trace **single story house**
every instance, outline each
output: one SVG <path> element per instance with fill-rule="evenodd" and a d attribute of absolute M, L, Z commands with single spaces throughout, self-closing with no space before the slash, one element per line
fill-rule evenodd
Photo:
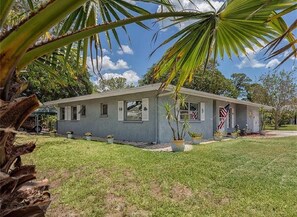
<path fill-rule="evenodd" d="M 168 125 L 165 115 L 164 103 L 173 103 L 172 96 L 175 87 L 170 85 L 163 91 L 159 92 L 160 83 L 133 88 L 123 89 L 69 98 L 46 102 L 45 105 L 50 106 L 56 106 L 58 109 L 58 119 L 57 130 L 59 134 L 64 134 L 68 131 L 73 131 L 75 135 L 82 136 L 87 132 L 91 132 L 94 136 L 101 137 L 105 137 L 110 134 L 114 135 L 115 139 L 126 141 L 140 141 L 147 142 L 166 143 L 172 141 L 172 132 Z M 260 125 L 259 108 L 270 109 L 272 107 L 208 93 L 185 88 L 181 88 L 180 93 L 186 95 L 187 104 L 186 108 L 182 111 L 182 115 L 188 115 L 190 126 L 189 131 L 203 133 L 204 139 L 212 138 L 220 121 L 220 109 L 224 108 L 227 104 L 230 104 L 230 110 L 223 128 L 228 132 L 233 132 L 237 123 L 241 129 L 246 128 L 251 132 L 259 132 Z M 186 140 L 190 140 L 187 134 Z M 192 115 L 194 111 L 196 115 Z"/>

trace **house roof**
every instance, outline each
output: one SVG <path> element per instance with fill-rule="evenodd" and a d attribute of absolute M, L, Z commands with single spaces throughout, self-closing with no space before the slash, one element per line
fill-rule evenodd
<path fill-rule="evenodd" d="M 130 88 L 110 91 L 100 93 L 96 93 L 87 95 L 68 98 L 61 99 L 47 102 L 44 103 L 44 105 L 48 106 L 61 104 L 75 102 L 97 99 L 111 97 L 120 96 L 130 94 L 140 93 L 154 91 L 158 91 L 160 87 L 161 83 L 155 83 L 157 84 L 152 84 L 139 87 Z M 180 93 L 184 94 L 189 95 L 197 96 L 207 98 L 223 101 L 231 103 L 246 105 L 256 107 L 262 107 L 265 109 L 272 109 L 273 107 L 247 101 L 240 100 L 228 97 L 213 94 L 195 90 L 186 88 L 181 88 Z M 160 95 L 165 95 L 169 94 L 173 92 L 175 87 L 174 85 L 169 85 L 166 89 L 161 92 L 160 91 Z"/>

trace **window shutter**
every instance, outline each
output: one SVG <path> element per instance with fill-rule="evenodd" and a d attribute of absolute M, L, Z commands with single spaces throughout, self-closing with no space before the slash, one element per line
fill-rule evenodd
<path fill-rule="evenodd" d="M 64 119 L 68 120 L 71 120 L 71 106 L 67 106 L 66 105 L 65 110 L 66 116 L 65 114 L 66 118 Z"/>
<path fill-rule="evenodd" d="M 235 108 L 232 108 L 232 121 L 231 125 L 232 123 L 232 128 L 236 127 L 235 126 Z"/>
<path fill-rule="evenodd" d="M 60 112 L 61 108 L 59 107 L 57 107 L 57 120 L 60 120 Z"/>
<path fill-rule="evenodd" d="M 142 121 L 149 121 L 149 98 L 143 98 L 142 101 Z"/>
<path fill-rule="evenodd" d="M 200 117 L 201 121 L 205 121 L 205 104 L 206 103 L 202 102 L 200 104 Z"/>
<path fill-rule="evenodd" d="M 81 105 L 77 105 L 77 120 L 80 120 L 81 114 Z"/>
<path fill-rule="evenodd" d="M 124 101 L 118 101 L 118 121 L 124 121 Z"/>

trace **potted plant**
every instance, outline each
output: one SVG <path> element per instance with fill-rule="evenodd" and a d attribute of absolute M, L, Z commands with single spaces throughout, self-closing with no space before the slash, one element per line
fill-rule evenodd
<path fill-rule="evenodd" d="M 114 140 L 114 139 L 113 135 L 108 135 L 107 138 L 107 143 L 112 144 L 113 144 Z"/>
<path fill-rule="evenodd" d="M 236 130 L 233 132 L 231 132 L 231 137 L 235 139 L 239 136 L 240 132 L 239 129 L 237 132 Z"/>
<path fill-rule="evenodd" d="M 223 139 L 224 133 L 221 131 L 216 131 L 214 134 L 214 140 L 219 141 L 221 141 Z"/>
<path fill-rule="evenodd" d="M 90 132 L 86 132 L 85 135 L 86 140 L 91 141 L 92 137 L 92 133 Z"/>
<path fill-rule="evenodd" d="M 52 130 L 51 132 L 50 130 L 50 136 L 52 137 L 56 137 L 57 131 L 56 130 Z"/>
<path fill-rule="evenodd" d="M 179 119 L 180 115 L 180 108 L 181 106 L 185 106 L 185 97 L 177 92 L 175 90 L 175 94 L 173 95 L 173 99 L 174 105 L 167 103 L 164 106 L 164 107 L 166 114 L 166 118 L 168 122 L 168 124 L 171 129 L 173 137 L 173 139 L 171 143 L 171 147 L 173 152 L 177 152 L 184 151 L 185 146 L 184 143 L 184 139 L 186 132 L 189 127 L 188 119 L 185 117 L 183 121 L 181 123 Z"/>
<path fill-rule="evenodd" d="M 66 132 L 68 139 L 72 139 L 73 137 L 73 131 L 68 131 Z"/>
<path fill-rule="evenodd" d="M 202 133 L 190 132 L 188 132 L 189 135 L 192 139 L 192 144 L 200 144 L 201 140 L 202 142 L 203 134 Z"/>

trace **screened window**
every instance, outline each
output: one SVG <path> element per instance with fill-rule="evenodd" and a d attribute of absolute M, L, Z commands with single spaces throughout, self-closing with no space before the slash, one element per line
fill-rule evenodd
<path fill-rule="evenodd" d="M 61 107 L 60 110 L 60 120 L 65 120 L 65 107 Z"/>
<path fill-rule="evenodd" d="M 186 102 L 185 105 L 180 107 L 180 120 L 201 121 L 200 112 L 201 108 L 200 103 L 192 103 Z"/>
<path fill-rule="evenodd" d="M 77 120 L 77 107 L 76 106 L 72 106 L 71 109 L 71 119 L 73 120 Z"/>
<path fill-rule="evenodd" d="M 108 114 L 108 104 L 103 104 L 102 102 L 101 107 L 101 116 L 107 116 Z"/>
<path fill-rule="evenodd" d="M 128 121 L 141 121 L 142 119 L 142 101 L 128 101 L 126 102 L 125 103 L 125 119 Z"/>
<path fill-rule="evenodd" d="M 85 117 L 86 115 L 86 107 L 87 106 L 83 105 L 82 104 L 80 112 L 81 116 Z"/>

